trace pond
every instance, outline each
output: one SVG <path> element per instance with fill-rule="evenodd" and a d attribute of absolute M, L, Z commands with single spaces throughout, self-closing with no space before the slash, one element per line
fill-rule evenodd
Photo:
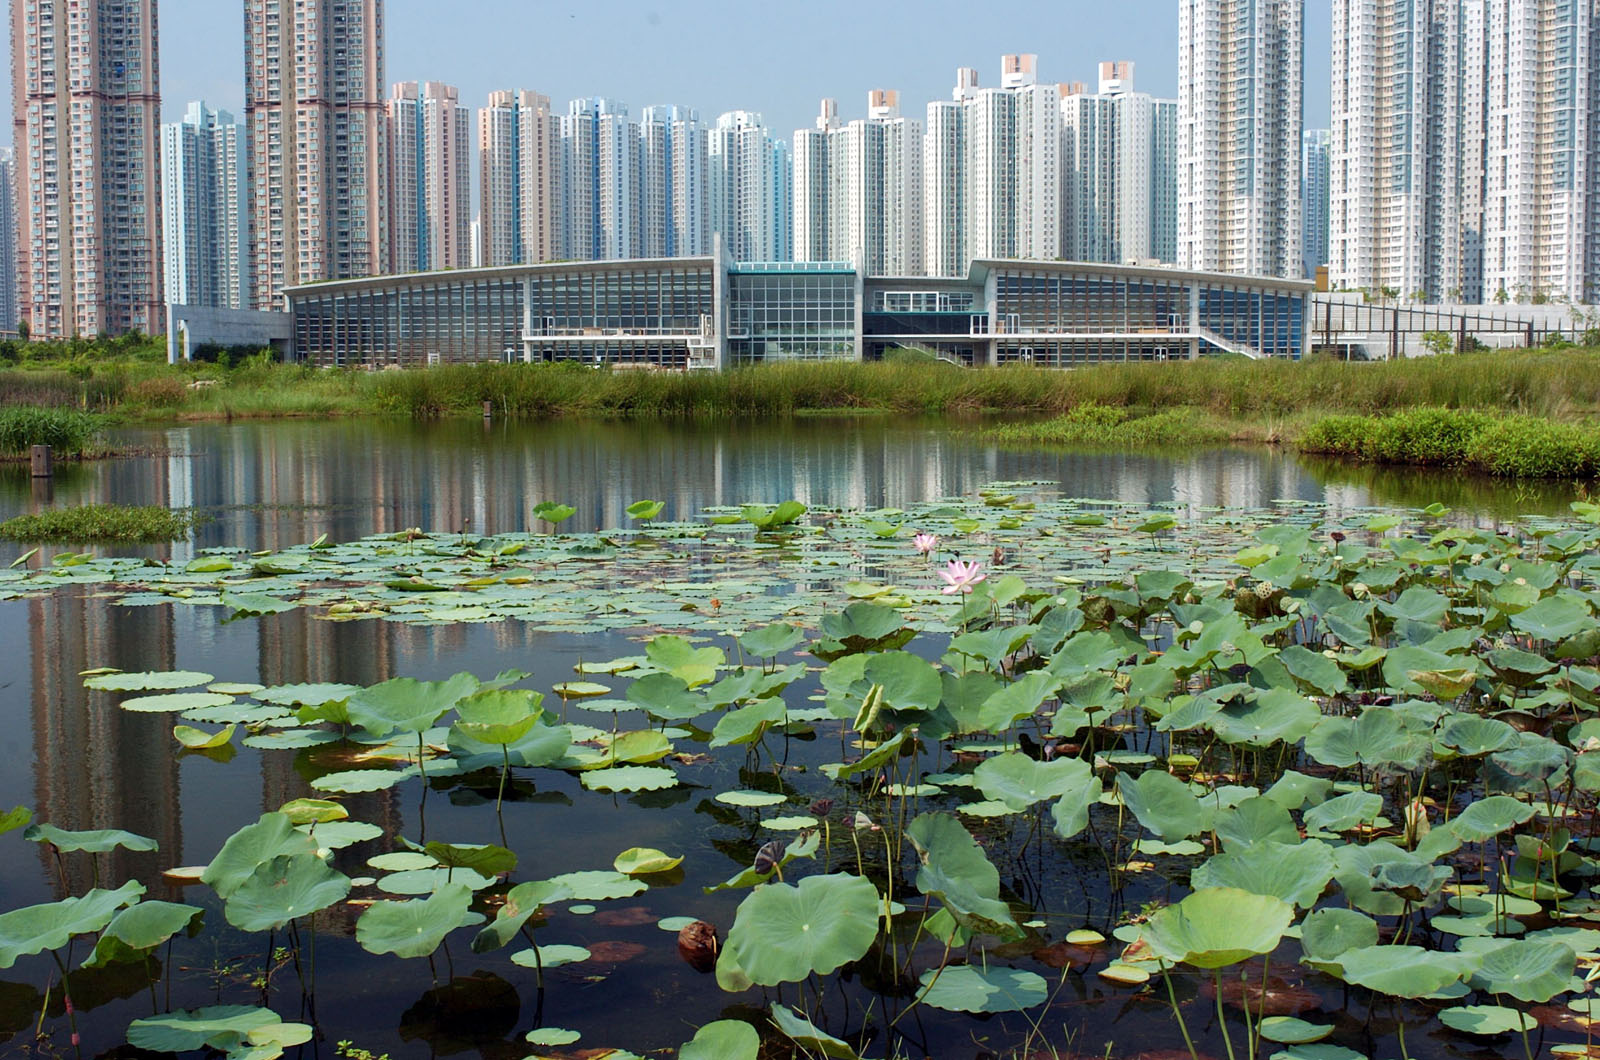
<path fill-rule="evenodd" d="M 149 947 L 149 957 L 73 974 L 69 1019 L 52 950 L 74 969 L 94 948 L 92 935 L 31 948 L 0 928 L 0 1051 L 67 1053 L 74 1018 L 87 1055 L 116 1049 L 136 1019 L 212 1005 L 266 1007 L 315 1036 L 183 1031 L 236 1056 L 298 1055 L 667 1055 L 718 1020 L 758 1027 L 768 1049 L 869 1057 L 1174 1056 L 1274 1055 L 1314 1058 L 1524 1055 L 1523 1038 L 1504 1012 L 1531 1004 L 1476 948 L 1526 933 L 1535 941 L 1511 955 L 1556 984 L 1527 1048 L 1586 1041 L 1584 967 L 1560 958 L 1600 948 L 1586 921 L 1590 794 L 1583 739 L 1548 719 L 1592 716 L 1590 666 L 1559 670 L 1510 654 L 1594 656 L 1593 526 L 1573 520 L 1569 496 L 1438 477 L 1356 473 L 1259 449 L 1156 455 L 1005 452 L 948 425 L 875 419 L 703 427 L 621 424 L 268 424 L 125 432 L 139 456 L 68 471 L 44 491 L 13 472 L 0 477 L 0 519 L 45 503 L 104 501 L 195 507 L 211 517 L 188 543 L 133 550 L 44 549 L 0 579 L 0 640 L 14 656 L 0 681 L 0 809 L 22 805 L 59 830 L 127 829 L 160 848 L 84 854 L 0 834 L 0 893 L 8 910 L 140 881 L 145 898 L 203 909 L 204 928 Z M 207 864 L 246 826 L 304 799 L 338 801 L 349 818 L 306 827 L 327 861 L 279 852 L 198 884 L 163 871 Z M 1273 936 L 1227 959 L 1225 979 L 1157 912 L 1209 879 L 1225 915 Z M 1321 939 L 1370 924 L 1401 957 L 1456 974 L 1411 993 Z M 395 903 L 432 894 L 451 932 L 427 959 L 375 954 L 386 919 L 422 913 Z M 539 711 L 526 696 L 385 682 L 510 672 L 504 683 L 543 694 L 542 716 L 505 751 L 466 736 Z M 312 871 L 334 899 L 247 931 L 250 890 L 314 892 Z M 714 974 L 680 956 L 676 933 L 686 921 L 706 921 L 735 944 Z M 473 944 L 520 903 L 534 906 L 539 969 L 525 940 Z M 460 850 L 411 851 L 404 842 L 503 846 L 516 856 L 509 874 Z M 984 564 L 972 597 L 944 593 L 938 570 L 951 558 Z M 826 945 L 786 930 L 804 901 L 825 909 Z M 1481 754 L 1448 739 L 1469 716 L 1500 742 Z M 1151 937 L 1171 957 L 1172 993 L 1137 941 L 1150 914 Z M 1405 836 L 1408 800 L 1421 793 L 1437 838 Z M 633 848 L 685 859 L 656 873 L 614 861 Z M 707 890 L 792 854 L 759 888 Z M 745 1042 L 725 1027 L 702 1055 L 738 1058 Z M 1286 885 L 1273 843 L 1314 867 Z M 1273 922 L 1317 925 L 1305 952 Z M 768 507 L 793 498 L 809 508 L 792 525 Z M 1485 806 L 1456 844 L 1445 821 Z M 573 509 L 555 526 L 534 511 L 541 501 Z M 941 535 L 932 557 L 916 552 L 913 531 Z M 429 874 L 442 857 L 484 867 Z M 1306 911 L 1355 905 L 1348 922 Z"/>

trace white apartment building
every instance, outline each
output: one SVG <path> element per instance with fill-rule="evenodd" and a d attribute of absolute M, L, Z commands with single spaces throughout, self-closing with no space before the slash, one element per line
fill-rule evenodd
<path fill-rule="evenodd" d="M 1300 163 L 1302 112 L 1304 0 L 1179 0 L 1178 264 L 1181 268 L 1295 278 L 1302 273 Z"/>
<path fill-rule="evenodd" d="M 277 309 L 284 287 L 330 279 L 356 278 L 388 272 L 387 124 L 384 100 L 383 0 L 336 0 L 330 3 L 285 3 L 280 0 L 245 0 L 245 118 L 248 140 L 249 235 L 254 309 Z"/>
<path fill-rule="evenodd" d="M 487 268 L 556 260 L 559 242 L 558 119 L 552 114 L 550 97 L 527 91 L 495 91 L 478 113 L 480 215 L 478 225 L 478 262 Z"/>
<path fill-rule="evenodd" d="M 162 126 L 163 255 L 166 299 L 173 304 L 233 309 L 249 308 L 249 282 L 244 148 L 245 130 L 228 112 L 213 111 L 200 101 L 190 103 L 182 121 Z"/>
<path fill-rule="evenodd" d="M 16 172 L 12 148 L 0 149 L 0 333 L 16 332 L 18 323 L 17 270 L 18 243 L 16 207 Z"/>
<path fill-rule="evenodd" d="M 1177 101 L 1159 99 L 1134 91 L 1134 64 L 1130 62 L 1102 62 L 1097 93 L 1090 96 L 1081 84 L 1064 85 L 1060 102 L 1063 130 L 1062 164 L 1063 184 L 1062 255 L 1069 260 L 1120 263 L 1175 262 L 1177 239 L 1177 200 L 1175 170 Z"/>
<path fill-rule="evenodd" d="M 159 105 L 157 0 L 124 0 L 113 5 L 51 0 L 12 0 L 11 9 L 14 144 L 17 152 L 19 312 L 38 339 L 139 331 L 155 334 L 166 330 L 160 250 Z"/>
<path fill-rule="evenodd" d="M 560 171 L 562 240 L 558 258 L 575 260 L 614 260 L 638 257 L 640 242 L 640 141 L 638 125 L 629 119 L 626 105 L 614 100 L 598 97 L 572 101 L 560 124 Z"/>
<path fill-rule="evenodd" d="M 901 116 L 898 91 L 876 90 L 869 93 L 867 118 L 840 123 L 834 100 L 824 100 L 816 128 L 795 133 L 794 224 L 796 261 L 860 261 L 871 275 L 913 276 L 923 274 L 923 132 L 920 122 Z"/>
<path fill-rule="evenodd" d="M 967 195 L 966 144 L 966 100 L 977 88 L 978 77 L 975 69 L 962 68 L 957 71 L 957 83 L 950 100 L 934 101 L 927 105 L 923 152 L 923 246 L 925 270 L 931 276 L 954 277 L 965 275 L 969 258 L 966 241 Z"/>
<path fill-rule="evenodd" d="M 644 109 L 640 126 L 641 148 L 640 152 L 642 205 L 640 256 L 648 258 L 698 256 L 712 253 L 708 204 L 708 136 L 696 110 L 674 106 L 657 106 Z"/>
<path fill-rule="evenodd" d="M 394 85 L 388 103 L 390 269 L 396 272 L 418 272 L 468 267 L 471 261 L 472 231 L 471 139 L 469 110 L 460 104 L 456 87 L 436 82 L 404 82 Z"/>
<path fill-rule="evenodd" d="M 1061 129 L 1059 85 L 1038 83 L 1036 55 L 1007 55 L 1003 58 L 1001 87 L 959 89 L 965 97 L 966 253 L 969 258 L 1022 258 L 1053 261 L 1061 256 Z"/>
<path fill-rule="evenodd" d="M 774 140 L 760 115 L 746 110 L 722 114 L 708 133 L 710 224 L 713 235 L 722 238 L 725 254 L 732 261 L 786 261 L 793 255 L 794 218 L 792 192 L 795 168 L 786 143 Z"/>
<path fill-rule="evenodd" d="M 1314 278 L 1318 269 L 1329 262 L 1330 170 L 1330 145 L 1331 135 L 1329 130 L 1308 130 L 1303 133 L 1301 162 L 1302 182 L 1302 220 L 1303 226 L 1302 251 L 1305 277 Z"/>

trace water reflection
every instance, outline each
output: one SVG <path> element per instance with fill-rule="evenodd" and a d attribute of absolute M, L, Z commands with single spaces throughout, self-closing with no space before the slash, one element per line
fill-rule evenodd
<path fill-rule="evenodd" d="M 1356 471 L 1260 448 L 1162 454 L 1021 452 L 988 447 L 958 425 L 875 418 L 702 426 L 652 422 L 441 423 L 375 421 L 217 425 L 123 432 L 119 439 L 144 455 L 68 469 L 39 497 L 23 468 L 0 473 L 0 518 L 44 506 L 112 502 L 200 508 L 213 518 L 191 542 L 161 551 L 162 558 L 186 560 L 193 549 L 224 545 L 277 549 L 327 532 L 340 539 L 417 527 L 435 531 L 511 532 L 530 528 L 531 508 L 544 499 L 568 503 L 579 510 L 566 529 L 599 529 L 627 525 L 626 506 L 644 497 L 666 501 L 663 519 L 692 519 L 707 507 L 796 498 L 812 506 L 901 507 L 940 497 L 967 495 L 996 480 L 1038 480 L 1054 483 L 1068 496 L 1113 499 L 1140 505 L 1175 503 L 1190 515 L 1210 506 L 1265 506 L 1278 499 L 1327 502 L 1341 508 L 1379 504 L 1425 505 L 1434 501 L 1499 515 L 1564 509 L 1572 496 L 1558 485 L 1531 490 L 1432 472 Z"/>

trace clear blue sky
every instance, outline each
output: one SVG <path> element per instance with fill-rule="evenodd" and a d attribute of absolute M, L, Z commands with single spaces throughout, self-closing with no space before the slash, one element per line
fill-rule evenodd
<path fill-rule="evenodd" d="M 1177 0 L 1032 0 L 1001 6 L 967 0 L 678 0 L 671 4 L 646 0 L 387 0 L 387 80 L 441 80 L 460 87 L 465 104 L 477 108 L 496 87 L 543 91 L 562 109 L 570 98 L 602 94 L 625 101 L 634 115 L 650 104 L 675 103 L 697 108 L 706 120 L 734 108 L 760 111 L 780 137 L 811 124 L 819 98 L 836 97 L 845 118 L 863 116 L 867 90 L 898 87 L 906 113 L 919 116 L 928 100 L 948 96 L 957 66 L 976 67 L 983 85 L 997 84 L 1001 53 L 1037 52 L 1042 80 L 1092 82 L 1100 59 L 1133 59 L 1142 90 L 1176 96 Z M 166 120 L 176 120 L 191 98 L 237 112 L 242 105 L 242 8 L 238 0 L 160 0 L 162 91 Z M 1323 128 L 1328 119 L 1331 0 L 1306 0 L 1306 125 Z M 6 95 L 0 142 L 10 141 L 10 95 Z"/>

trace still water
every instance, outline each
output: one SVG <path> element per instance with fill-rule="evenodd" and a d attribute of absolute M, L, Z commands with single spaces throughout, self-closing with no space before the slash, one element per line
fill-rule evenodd
<path fill-rule="evenodd" d="M 1070 495 L 1180 508 L 1264 507 L 1279 499 L 1325 502 L 1335 507 L 1445 503 L 1478 520 L 1563 510 L 1571 498 L 1555 489 L 1526 493 L 1449 476 L 1355 473 L 1261 449 L 1154 455 L 999 450 L 948 424 L 871 420 L 806 419 L 780 425 L 373 423 L 224 425 L 124 432 L 117 440 L 140 455 L 67 470 L 49 486 L 10 469 L 0 476 L 0 519 L 43 506 L 103 502 L 193 507 L 210 517 L 189 542 L 142 551 L 181 564 L 208 547 L 282 548 L 326 534 L 340 540 L 407 529 L 491 534 L 530 529 L 532 506 L 549 499 L 578 508 L 569 531 L 621 527 L 634 500 L 665 500 L 664 520 L 691 520 L 708 507 L 796 498 L 814 507 L 883 508 L 973 493 L 993 481 L 1039 481 Z M 0 809 L 22 804 L 63 829 L 124 828 L 158 839 L 160 853 L 116 856 L 101 863 L 112 879 L 139 878 L 156 898 L 207 904 L 207 931 L 171 956 L 172 995 L 160 1009 L 260 1000 L 248 983 L 263 959 L 226 928 L 214 899 L 202 888 L 176 892 L 161 881 L 163 867 L 206 863 L 230 833 L 291 799 L 314 796 L 315 753 L 240 749 L 230 763 L 174 754 L 170 717 L 115 711 L 83 690 L 82 670 L 202 670 L 225 682 L 372 684 L 398 675 L 438 679 L 463 670 L 487 677 L 512 666 L 533 672 L 538 689 L 570 678 L 577 662 L 637 654 L 639 642 L 622 633 L 576 636 L 533 633 L 515 622 L 429 628 L 379 621 L 330 624 L 301 611 L 227 624 L 215 608 L 117 606 L 89 591 L 0 604 Z M 773 785 L 732 755 L 699 765 L 672 791 L 613 797 L 584 791 L 575 778 L 543 769 L 513 792 L 505 824 L 530 878 L 609 866 L 613 855 L 633 845 L 694 852 L 683 881 L 590 916 L 555 912 L 540 943 L 575 943 L 616 958 L 560 969 L 542 995 L 504 952 L 479 958 L 454 942 L 452 960 L 383 962 L 379 977 L 352 938 L 355 916 L 324 928 L 317 972 L 321 1041 L 304 1055 L 332 1056 L 332 1043 L 347 1039 L 375 1053 L 520 1059 L 532 1051 L 521 1035 L 541 1023 L 583 1031 L 583 1045 L 655 1050 L 685 1042 L 702 1023 L 743 1014 L 740 1001 L 682 963 L 657 918 L 702 917 L 727 929 L 737 898 L 700 891 L 744 868 L 769 834 L 710 799 L 716 791 Z M 1091 1056 L 1117 1040 L 1117 1057 L 1182 1046 L 1161 999 L 1135 1000 L 1088 977 L 1073 982 L 1048 1017 L 1055 1047 L 1069 1031 Z M 429 837 L 467 843 L 495 841 L 491 792 L 447 782 L 349 798 L 353 818 L 416 839 L 425 817 Z M 1046 917 L 1106 927 L 1120 911 L 1163 893 L 1160 879 L 1117 897 L 1073 891 L 1022 848 L 1001 870 L 1007 887 Z M 60 867 L 14 834 L 0 838 L 0 908 L 54 900 L 94 886 L 83 861 Z M 152 1013 L 143 975 L 104 975 L 77 988 L 87 1055 L 121 1043 L 128 1021 Z M 1015 1015 L 973 1025 L 924 1011 L 900 1046 L 918 1055 L 971 1058 L 1022 1041 L 1029 1024 Z M 30 1049 L 51 965 L 34 958 L 0 977 L 0 1054 Z M 274 978 L 270 1001 L 286 1019 L 309 1019 L 292 967 Z M 833 999 L 829 1030 L 857 1030 L 845 999 Z M 796 762 L 836 760 L 838 747 L 795 748 Z M 806 782 L 795 778 L 793 795 L 804 805 Z M 0 565 L 22 551 L 0 544 Z"/>

